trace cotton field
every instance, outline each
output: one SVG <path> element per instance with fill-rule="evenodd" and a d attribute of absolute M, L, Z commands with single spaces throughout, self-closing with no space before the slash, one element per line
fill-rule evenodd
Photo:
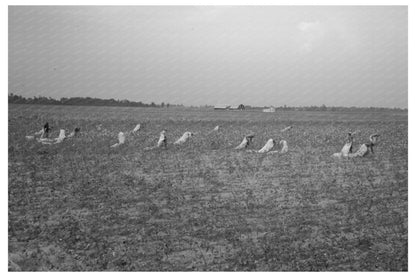
<path fill-rule="evenodd" d="M 287 271 L 407 270 L 408 214 L 408 129 L 407 112 L 378 113 L 292 112 L 263 113 L 246 111 L 226 112 L 199 109 L 133 108 L 9 105 L 8 154 L 8 219 L 9 269 L 28 271 L 38 270 L 85 271 L 105 270 L 142 271 L 236 270 Z M 344 149 L 348 133 L 356 130 L 351 153 L 356 153 L 372 134 L 380 135 L 371 153 L 362 157 L 332 156 Z M 51 127 L 46 145 L 37 141 L 42 134 L 37 134 L 47 121 Z"/>

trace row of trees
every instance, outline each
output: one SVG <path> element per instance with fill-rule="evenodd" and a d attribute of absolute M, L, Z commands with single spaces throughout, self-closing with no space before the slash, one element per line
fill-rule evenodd
<path fill-rule="evenodd" d="M 391 110 L 404 111 L 408 109 L 394 108 L 374 107 L 327 107 L 326 105 L 316 106 L 291 107 L 285 105 L 280 107 L 276 107 L 276 110 L 286 110 L 307 111 L 348 111 L 352 112 L 357 111 L 384 111 Z"/>
<path fill-rule="evenodd" d="M 313 106 L 315 105 L 310 106 L 292 107 L 284 105 L 285 106 L 273 106 L 278 111 L 329 111 L 336 112 L 334 111 L 343 112 L 351 112 L 370 111 L 375 112 L 392 111 L 407 111 L 407 109 L 395 108 L 373 107 L 328 107 L 324 105 L 318 106 Z M 242 105 L 244 110 L 262 110 L 271 106 L 258 106 Z M 207 106 L 210 108 L 214 108 L 214 106 Z"/>
<path fill-rule="evenodd" d="M 15 104 L 29 104 L 52 105 L 63 105 L 86 106 L 113 106 L 136 107 L 167 107 L 165 108 L 174 107 L 183 107 L 183 105 L 172 105 L 168 103 L 155 104 L 154 102 L 147 104 L 145 103 L 126 100 L 105 99 L 86 97 L 78 97 L 62 98 L 59 100 L 49 97 L 37 96 L 39 97 L 28 98 L 18 95 L 10 93 L 8 97 L 8 103 Z M 396 110 L 400 111 L 408 109 L 393 108 L 365 107 L 328 107 L 324 105 L 317 106 L 291 107 L 285 106 L 276 107 L 276 110 L 295 111 L 352 111 L 350 112 L 367 110 L 372 111 L 377 111 Z M 249 105 L 245 105 L 241 104 L 238 108 L 250 110 L 267 108 L 265 107 L 253 107 Z M 204 106 L 207 108 L 213 106 Z"/>
<path fill-rule="evenodd" d="M 17 104 L 29 104 L 52 105 L 64 105 L 87 106 L 113 106 L 136 107 L 168 107 L 172 106 L 168 103 L 166 104 L 163 102 L 158 105 L 153 102 L 149 104 L 143 103 L 140 101 L 138 102 L 126 100 L 105 99 L 86 97 L 78 97 L 62 98 L 59 100 L 49 97 L 37 96 L 39 97 L 28 98 L 18 95 L 11 93 L 8 97 L 8 103 Z"/>
<path fill-rule="evenodd" d="M 371 111 L 375 112 L 378 111 L 380 112 L 385 111 L 389 111 L 393 110 L 398 111 L 407 111 L 407 109 L 397 108 L 374 107 L 329 107 L 325 105 L 317 106 L 314 105 L 310 106 L 292 107 L 284 105 L 285 106 L 274 106 L 277 112 L 278 111 L 333 111 L 348 112 Z M 263 106 L 259 107 L 255 106 L 245 105 L 245 109 L 248 110 L 261 110 L 265 108 L 269 108 L 271 106 Z"/>

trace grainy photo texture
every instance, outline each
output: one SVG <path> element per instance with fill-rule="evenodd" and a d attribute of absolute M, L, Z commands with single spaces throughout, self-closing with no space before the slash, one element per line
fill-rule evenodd
<path fill-rule="evenodd" d="M 408 271 L 408 27 L 406 6 L 9 6 L 8 39 L 8 271 Z"/>

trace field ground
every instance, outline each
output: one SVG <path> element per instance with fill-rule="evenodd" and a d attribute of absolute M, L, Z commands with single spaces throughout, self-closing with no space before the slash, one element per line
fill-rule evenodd
<path fill-rule="evenodd" d="M 8 212 L 9 270 L 38 271 L 235 271 L 408 271 L 408 128 L 407 113 L 280 112 L 272 114 L 257 112 L 131 108 L 9 105 L 8 154 Z M 341 151 L 348 130 L 359 130 L 354 151 L 374 132 L 381 133 L 381 143 L 375 147 L 375 154 L 364 158 L 336 160 L 331 154 Z M 60 127 L 70 131 L 76 126 L 81 126 L 82 136 L 56 145 L 46 145 L 26 140 L 25 136 L 39 130 L 47 120 L 53 128 L 52 137 L 57 137 Z M 260 149 L 269 138 L 288 140 L 289 152 L 285 154 L 268 155 L 232 150 L 250 130 L 255 133 L 253 149 Z M 170 144 L 186 130 L 198 133 L 185 145 L 147 151 L 143 147 L 155 145 L 161 129 L 166 129 Z M 142 129 L 137 136 L 128 136 L 125 145 L 115 149 L 108 147 L 116 142 L 118 132 L 132 130 L 137 123 L 142 123 Z M 278 131 L 289 125 L 295 127 L 285 134 Z M 221 126 L 220 132 L 208 134 L 217 124 Z"/>

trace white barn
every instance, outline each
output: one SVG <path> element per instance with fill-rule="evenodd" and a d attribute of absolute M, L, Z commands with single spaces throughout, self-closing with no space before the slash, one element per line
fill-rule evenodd
<path fill-rule="evenodd" d="M 230 105 L 222 104 L 217 104 L 219 105 L 215 105 L 214 110 L 226 110 L 230 109 Z"/>
<path fill-rule="evenodd" d="M 276 112 L 276 110 L 272 105 L 271 107 L 263 109 L 263 112 Z"/>

